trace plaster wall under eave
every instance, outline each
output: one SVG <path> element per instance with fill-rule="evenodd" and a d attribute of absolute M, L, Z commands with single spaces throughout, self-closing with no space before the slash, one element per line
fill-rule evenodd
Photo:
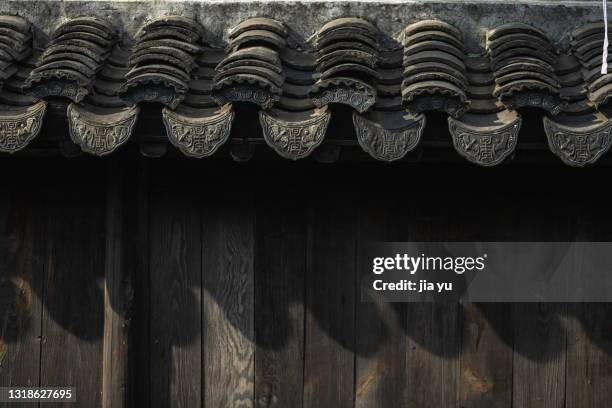
<path fill-rule="evenodd" d="M 166 15 L 180 15 L 197 19 L 208 31 L 208 41 L 213 44 L 223 45 L 229 28 L 250 17 L 263 16 L 277 19 L 287 24 L 296 34 L 298 38 L 307 39 L 320 27 L 331 19 L 349 16 L 363 17 L 373 22 L 389 37 L 395 38 L 407 24 L 418 20 L 435 18 L 445 20 L 461 29 L 469 52 L 478 52 L 484 49 L 485 33 L 488 29 L 509 22 L 524 22 L 543 29 L 560 48 L 566 48 L 570 30 L 581 23 L 602 20 L 601 0 L 579 1 L 555 0 L 542 1 L 534 0 L 512 1 L 489 0 L 455 1 L 413 1 L 407 0 L 367 1 L 278 1 L 274 0 L 260 1 L 243 0 L 199 1 L 188 0 L 172 1 L 168 0 L 152 1 L 129 0 L 125 1 L 58 0 L 5 0 L 0 2 L 0 14 L 19 15 L 34 23 L 36 46 L 42 46 L 47 42 L 48 36 L 61 23 L 71 18 L 82 16 L 93 16 L 107 19 L 115 24 L 124 34 L 128 42 L 138 29 L 149 20 Z"/>

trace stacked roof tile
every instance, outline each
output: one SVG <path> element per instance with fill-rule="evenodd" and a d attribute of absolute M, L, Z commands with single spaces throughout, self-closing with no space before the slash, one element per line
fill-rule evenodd
<path fill-rule="evenodd" d="M 519 142 L 522 111 L 536 108 L 542 113 L 549 149 L 568 165 L 581 166 L 593 163 L 609 150 L 611 128 L 609 109 L 612 93 L 612 74 L 600 74 L 604 25 L 593 22 L 572 31 L 569 50 L 558 50 L 544 30 L 518 22 L 493 27 L 487 32 L 483 55 L 466 54 L 460 29 L 440 20 L 424 20 L 408 25 L 394 43 L 372 23 L 362 18 L 340 18 L 323 25 L 310 40 L 299 40 L 283 22 L 261 17 L 247 19 L 230 30 L 226 49 L 213 47 L 206 30 L 195 20 L 180 16 L 168 16 L 146 23 L 133 38 L 120 38 L 114 23 L 91 17 L 74 18 L 58 26 L 43 51 L 33 50 L 31 27 L 25 19 L 0 15 L 0 151 L 13 152 L 24 148 L 39 133 L 48 100 L 65 100 L 71 138 L 83 151 L 96 155 L 110 154 L 128 141 L 136 125 L 141 104 L 159 104 L 169 142 L 186 155 L 199 158 L 212 156 L 230 137 L 234 121 L 240 117 L 239 103 L 257 108 L 264 141 L 279 155 L 296 161 L 311 154 L 323 143 L 334 113 L 351 109 L 357 143 L 374 159 L 386 161 L 399 160 L 420 144 L 428 113 L 434 111 L 447 115 L 452 144 L 461 156 L 478 165 L 493 166 L 511 159 Z"/>
<path fill-rule="evenodd" d="M 19 17 L 9 16 L 0 16 L 0 152 L 12 153 L 25 147 L 37 136 L 42 126 L 42 122 L 47 104 L 36 96 L 24 94 L 23 88 L 33 69 L 38 56 L 33 53 L 31 25 L 25 20 Z"/>

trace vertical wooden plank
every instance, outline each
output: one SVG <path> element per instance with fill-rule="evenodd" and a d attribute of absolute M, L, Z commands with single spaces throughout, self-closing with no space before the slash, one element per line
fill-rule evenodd
<path fill-rule="evenodd" d="M 306 302 L 307 309 L 305 341 L 304 407 L 354 407 L 354 397 L 355 363 L 354 359 L 355 339 L 356 245 L 356 237 L 358 225 L 356 209 L 348 193 L 332 192 L 327 194 L 320 192 L 317 196 L 313 209 L 310 239 L 310 263 L 306 279 Z"/>
<path fill-rule="evenodd" d="M 515 349 L 513 367 L 513 405 L 517 407 L 534 408 L 559 408 L 565 406 L 565 395 L 566 329 L 561 317 L 565 315 L 566 305 L 562 304 L 540 303 L 514 304 Z"/>
<path fill-rule="evenodd" d="M 132 282 L 132 275 L 136 265 L 137 256 L 136 251 L 137 216 L 136 212 L 137 188 L 136 183 L 138 179 L 134 166 L 128 167 L 122 157 L 114 157 L 108 163 L 108 172 L 106 202 L 106 241 L 104 291 L 104 314 L 102 404 L 103 408 L 125 408 L 133 406 L 129 386 L 131 382 L 130 374 L 129 353 L 132 346 L 130 342 L 130 324 L 133 295 Z"/>
<path fill-rule="evenodd" d="M 612 335 L 612 305 L 603 303 L 581 303 L 568 305 L 569 311 L 572 316 L 568 324 L 567 353 L 566 408 L 595 408 L 609 406 L 612 399 Z"/>
<path fill-rule="evenodd" d="M 576 303 L 568 305 L 566 390 L 566 408 L 592 408 L 609 406 L 612 399 L 612 305 L 607 303 Z M 594 242 L 608 242 L 612 240 L 612 233 L 610 232 L 611 218 L 606 209 L 607 202 L 603 199 L 601 203 L 594 204 L 594 200 L 590 199 L 581 203 L 578 219 L 577 241 Z"/>
<path fill-rule="evenodd" d="M 255 352 L 254 339 L 254 255 L 255 213 L 249 179 L 241 179 L 239 191 L 231 190 L 231 186 L 239 181 L 228 178 L 226 187 L 209 188 L 202 210 L 202 252 L 204 292 L 203 297 L 203 317 L 204 323 L 203 334 L 205 397 L 205 407 L 254 407 L 254 356 Z"/>
<path fill-rule="evenodd" d="M 458 355 L 460 349 L 461 329 L 461 317 L 459 304 L 417 303 L 407 304 L 407 325 L 408 337 L 407 364 L 408 392 L 411 397 L 410 406 L 427 408 L 442 407 L 458 407 L 459 360 Z"/>
<path fill-rule="evenodd" d="M 462 352 L 460 358 L 460 386 L 459 405 L 465 408 L 508 408 L 512 407 L 513 338 L 512 305 L 499 303 L 463 304 Z M 473 205 L 473 212 L 466 217 L 456 217 L 451 239 L 458 241 L 504 241 L 513 239 L 509 234 L 516 222 L 518 208 L 508 208 L 501 218 L 497 210 L 507 198 L 501 193 L 486 198 L 478 197 L 481 206 Z"/>
<path fill-rule="evenodd" d="M 256 351 L 255 356 L 255 399 L 257 407 L 288 407 L 301 408 L 303 400 L 304 292 L 304 278 L 306 270 L 308 207 L 305 203 L 305 197 L 290 191 L 283 191 L 280 195 L 277 191 L 259 191 L 257 202 L 257 212 L 255 302 Z"/>
<path fill-rule="evenodd" d="M 462 306 L 455 302 L 442 302 L 438 303 L 407 303 L 406 331 L 408 336 L 407 361 L 407 386 L 411 401 L 409 406 L 428 408 L 432 407 L 458 407 L 459 392 L 461 336 L 463 320 Z M 439 241 L 453 241 L 456 232 L 452 226 L 457 214 L 447 215 L 448 207 L 440 208 L 440 201 L 433 193 L 426 201 L 422 201 L 410 210 L 403 226 L 410 233 L 410 239 L 416 242 Z"/>
<path fill-rule="evenodd" d="M 105 236 L 104 214 L 105 194 L 105 167 L 98 162 L 80 162 L 80 172 L 73 172 L 74 163 L 57 165 L 58 171 L 52 171 L 54 181 L 45 195 L 48 204 L 44 210 L 48 221 L 46 237 L 48 252 L 46 259 L 46 280 L 44 288 L 43 339 L 41 369 L 41 386 L 71 386 L 76 388 L 76 398 L 80 406 L 97 407 L 101 406 L 102 374 L 102 341 L 104 310 L 103 290 L 101 286 L 104 264 Z M 54 406 L 72 406 L 72 403 L 58 403 Z"/>
<path fill-rule="evenodd" d="M 201 384 L 201 294 L 200 219 L 199 194 L 182 183 L 177 183 L 182 169 L 173 162 L 173 169 L 169 170 L 160 165 L 152 178 L 153 188 L 150 207 L 150 283 L 151 287 L 150 302 L 150 345 L 151 407 L 197 408 L 202 405 Z"/>
<path fill-rule="evenodd" d="M 42 308 L 40 299 L 44 275 L 41 259 L 42 251 L 40 216 L 40 209 L 36 204 L 35 192 L 38 186 L 37 182 L 22 176 L 8 183 L 0 194 L 0 387 L 13 386 L 18 387 L 39 385 L 40 363 L 40 341 Z M 19 169 L 12 166 L 10 171 L 20 174 Z M 34 407 L 38 405 L 33 403 L 22 406 Z M 20 166 L 18 162 L 13 162 L 13 166 Z M 8 407 L 10 403 L 4 403 L 0 405 Z"/>
<path fill-rule="evenodd" d="M 130 348 L 130 359 L 132 378 L 130 389 L 135 399 L 144 406 L 151 406 L 150 329 L 151 298 L 150 273 L 149 267 L 150 255 L 149 235 L 150 225 L 149 209 L 150 171 L 149 159 L 139 157 L 137 167 L 137 185 L 136 189 L 137 201 L 136 205 L 137 211 L 135 220 L 137 224 L 137 240 L 136 244 L 137 264 L 133 277 L 134 290 L 132 331 L 130 335 L 133 347 Z"/>
<path fill-rule="evenodd" d="M 514 344 L 513 371 L 513 406 L 528 408 L 560 408 L 565 406 L 566 366 L 566 330 L 567 304 L 543 303 L 513 304 Z M 555 208 L 549 203 L 554 202 L 554 195 L 538 201 L 539 206 L 524 207 L 521 211 L 521 216 L 515 228 L 517 240 L 532 241 L 572 241 L 575 237 L 574 232 L 575 214 L 573 208 Z"/>
<path fill-rule="evenodd" d="M 361 297 L 360 280 L 357 280 L 356 307 L 356 375 L 355 406 L 359 408 L 380 407 L 408 407 L 411 399 L 407 387 L 406 359 L 407 339 L 405 331 L 406 305 L 401 303 L 375 303 Z M 357 270 L 365 273 L 364 265 L 371 265 L 371 259 L 367 259 L 361 248 L 371 243 L 400 241 L 404 238 L 398 225 L 402 210 L 394 205 L 386 205 L 380 201 L 362 200 L 360 202 L 358 255 Z"/>
<path fill-rule="evenodd" d="M 464 304 L 464 311 L 463 335 L 461 361 L 460 394 L 460 406 L 467 408 L 510 408 L 512 404 L 512 363 L 513 355 L 511 342 L 513 335 L 511 305 L 499 303 L 487 303 L 483 304 Z"/>

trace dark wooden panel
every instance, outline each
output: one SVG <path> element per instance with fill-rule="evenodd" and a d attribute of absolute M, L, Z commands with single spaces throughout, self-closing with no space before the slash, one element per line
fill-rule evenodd
<path fill-rule="evenodd" d="M 257 207 L 256 273 L 255 286 L 255 327 L 256 339 L 255 366 L 255 402 L 257 407 L 301 407 L 303 399 L 304 337 L 304 278 L 306 273 L 308 208 L 304 197 L 294 192 L 284 192 L 282 196 L 269 190 L 258 193 Z"/>
<path fill-rule="evenodd" d="M 457 303 L 413 303 L 407 304 L 406 330 L 408 334 L 407 369 L 407 383 L 411 406 L 427 408 L 432 407 L 458 407 L 461 339 L 463 319 L 462 306 Z M 409 232 L 409 239 L 417 242 L 440 241 L 451 241 L 459 239 L 461 226 L 455 224 L 459 220 L 456 207 L 446 205 L 443 199 L 435 194 L 425 191 L 418 194 L 422 199 L 410 202 L 403 223 L 404 228 Z"/>
<path fill-rule="evenodd" d="M 399 303 L 385 303 L 368 301 L 367 294 L 361 294 L 360 281 L 357 281 L 356 318 L 356 375 L 355 406 L 363 408 L 378 407 L 409 407 L 411 397 L 408 393 L 407 382 L 407 351 L 408 343 L 405 330 L 406 324 L 406 305 Z M 372 260 L 365 258 L 364 246 L 370 243 L 386 241 L 400 241 L 405 238 L 401 223 L 403 209 L 394 205 L 387 205 L 378 201 L 364 200 L 360 202 L 360 213 L 357 222 L 359 226 L 358 236 L 357 269 L 362 275 L 372 273 L 363 266 L 371 264 Z"/>
<path fill-rule="evenodd" d="M 38 386 L 40 367 L 40 342 L 42 309 L 40 299 L 42 290 L 43 276 L 40 207 L 34 194 L 37 188 L 37 182 L 25 187 L 31 180 L 25 177 L 19 177 L 9 182 L 0 194 L 0 386 Z M 22 404 L 32 407 L 38 404 Z M 8 402 L 0 405 L 8 407 Z"/>
<path fill-rule="evenodd" d="M 459 308 L 458 304 L 443 304 L 429 303 L 419 304 L 413 303 L 407 305 L 407 329 L 409 333 L 409 340 L 407 362 L 408 366 L 407 371 L 408 392 L 411 397 L 410 405 L 417 407 L 430 408 L 439 407 L 458 407 L 459 358 L 461 324 Z"/>
<path fill-rule="evenodd" d="M 48 250 L 45 262 L 46 275 L 43 297 L 44 304 L 42 333 L 43 337 L 41 369 L 41 386 L 75 386 L 79 406 L 90 407 L 101 407 L 102 375 L 102 341 L 104 312 L 103 289 L 100 282 L 103 275 L 105 242 L 104 208 L 105 200 L 105 176 L 104 165 L 89 163 L 83 164 L 78 175 L 71 169 L 72 163 L 51 170 L 42 177 L 49 187 L 40 198 L 45 201 L 45 215 L 47 219 L 46 239 Z M 74 406 L 71 402 L 54 406 Z M 52 184 L 50 180 L 62 180 Z"/>
<path fill-rule="evenodd" d="M 460 406 L 467 408 L 510 408 L 512 404 L 512 362 L 513 354 L 512 343 L 513 329 L 512 322 L 511 305 L 507 304 L 488 303 L 486 304 L 465 304 L 464 309 L 463 338 L 462 343 L 460 389 Z"/>
<path fill-rule="evenodd" d="M 151 385 L 150 330 L 151 279 L 149 265 L 150 258 L 149 233 L 150 229 L 149 210 L 150 168 L 148 159 L 140 158 L 136 171 L 139 182 L 135 192 L 138 198 L 136 206 L 137 210 L 136 220 L 138 232 L 136 245 L 137 257 L 137 265 L 133 275 L 134 292 L 132 324 L 130 355 L 132 381 L 129 387 L 135 398 L 144 406 L 151 406 Z"/>
<path fill-rule="evenodd" d="M 612 399 L 612 306 L 608 304 L 572 304 L 568 306 L 569 317 L 567 339 L 566 408 L 594 408 L 610 406 Z"/>
<path fill-rule="evenodd" d="M 199 194 L 175 181 L 180 172 L 159 172 L 152 175 L 152 189 L 150 197 L 150 339 L 150 365 L 151 393 L 150 402 L 152 407 L 166 407 L 196 408 L 202 406 L 201 303 L 201 240 Z"/>
<path fill-rule="evenodd" d="M 566 305 L 548 304 L 514 304 L 515 349 L 513 365 L 513 405 L 529 408 L 556 408 L 564 406 L 565 396 L 565 365 L 566 329 L 563 327 Z"/>
<path fill-rule="evenodd" d="M 130 354 L 134 345 L 130 337 L 132 310 L 134 273 L 138 265 L 137 241 L 138 235 L 138 220 L 137 207 L 139 199 L 138 192 L 138 183 L 145 181 L 139 177 L 136 166 L 131 166 L 120 156 L 115 156 L 108 162 L 106 202 L 106 240 L 104 292 L 103 382 L 103 408 L 127 408 L 135 405 L 130 385 L 134 382 L 130 372 Z"/>
<path fill-rule="evenodd" d="M 530 304 L 513 304 L 514 345 L 513 372 L 513 405 L 528 408 L 556 408 L 565 406 L 566 390 L 566 333 L 567 304 L 539 303 Z M 523 196 L 517 204 L 520 215 L 514 229 L 515 240 L 532 241 L 571 241 L 575 239 L 575 209 L 569 202 L 567 207 L 554 205 L 559 201 L 556 191 L 543 191 L 537 194 L 536 201 Z M 546 259 L 533 259 L 541 264 Z"/>
<path fill-rule="evenodd" d="M 243 180 L 242 188 L 235 192 L 219 187 L 204 196 L 202 211 L 202 277 L 205 291 L 203 295 L 203 317 L 204 325 L 203 335 L 205 394 L 205 407 L 218 407 L 253 406 L 254 397 L 254 256 L 255 214 L 249 180 Z M 234 185 L 231 180 L 226 180 L 229 187 Z"/>
<path fill-rule="evenodd" d="M 568 305 L 566 392 L 566 408 L 592 408 L 608 406 L 612 403 L 612 305 L 607 303 L 577 303 Z M 612 241 L 612 233 L 610 229 L 612 217 L 607 210 L 608 201 L 594 202 L 590 199 L 585 199 L 580 205 L 578 213 L 577 241 Z"/>
<path fill-rule="evenodd" d="M 309 408 L 314 407 L 335 407 L 339 408 L 352 407 L 354 403 L 354 374 L 356 265 L 357 209 L 352 202 L 348 193 L 335 192 L 330 200 L 331 193 L 326 194 L 322 193 L 317 195 L 312 212 L 310 239 L 311 254 L 306 279 L 306 305 L 307 309 L 305 341 L 304 406 Z"/>
<path fill-rule="evenodd" d="M 513 339 L 512 304 L 482 303 L 480 304 L 464 304 L 463 312 L 462 350 L 460 360 L 460 385 L 459 406 L 467 408 L 508 408 L 512 406 Z M 478 203 L 467 203 L 458 210 L 463 215 L 453 219 L 453 226 L 450 238 L 456 241 L 510 241 L 521 238 L 512 236 L 518 215 L 516 207 L 507 208 L 502 217 L 497 209 L 503 207 L 508 197 L 496 194 L 485 198 L 477 197 Z"/>

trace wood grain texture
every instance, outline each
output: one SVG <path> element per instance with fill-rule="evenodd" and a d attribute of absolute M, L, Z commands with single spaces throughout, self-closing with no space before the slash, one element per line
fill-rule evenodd
<path fill-rule="evenodd" d="M 257 213 L 255 303 L 256 350 L 255 355 L 255 400 L 257 408 L 272 407 L 301 407 L 303 400 L 304 333 L 304 283 L 307 260 L 307 234 L 308 208 L 302 195 L 289 194 L 282 197 L 274 196 L 273 192 L 265 191 L 257 196 Z"/>
<path fill-rule="evenodd" d="M 566 392 L 567 304 L 539 303 L 513 304 L 514 348 L 513 365 L 513 405 L 528 408 L 556 408 L 565 406 Z M 567 207 L 549 205 L 556 199 L 554 192 L 535 201 L 524 198 L 524 202 L 517 203 L 519 209 L 515 210 L 520 215 L 513 231 L 516 240 L 564 242 L 573 241 L 576 237 L 576 209 L 572 204 Z M 546 254 L 538 259 L 534 254 L 534 262 L 542 263 Z"/>
<path fill-rule="evenodd" d="M 406 304 L 375 302 L 367 299 L 368 294 L 362 294 L 360 287 L 360 280 L 357 280 L 356 315 L 356 373 L 355 406 L 359 408 L 380 407 L 408 407 L 411 398 L 408 393 L 406 368 L 408 340 L 405 332 L 406 318 Z M 359 202 L 358 233 L 357 270 L 360 276 L 372 273 L 367 267 L 373 261 L 366 258 L 365 246 L 375 242 L 389 242 L 400 241 L 403 235 L 398 221 L 401 217 L 401 209 L 395 206 L 369 200 Z"/>
<path fill-rule="evenodd" d="M 17 178 L 16 183 L 9 183 L 0 195 L 0 386 L 38 386 L 40 366 L 40 343 L 42 308 L 40 297 L 43 282 L 42 247 L 42 229 L 40 223 L 41 208 L 37 206 L 32 191 L 27 191 L 21 183 L 32 180 L 25 178 Z M 21 405 L 27 407 L 35 407 L 36 403 Z M 9 403 L 0 403 L 0 406 L 8 408 Z M 39 186 L 34 182 L 34 189 Z"/>
<path fill-rule="evenodd" d="M 570 316 L 567 328 L 567 339 L 566 408 L 593 408 L 609 406 L 612 401 L 612 306 L 608 304 L 584 303 L 567 305 Z"/>
<path fill-rule="evenodd" d="M 512 304 L 491 303 L 467 304 L 463 306 L 463 317 L 460 364 L 459 405 L 465 408 L 512 408 L 513 336 Z M 472 203 L 468 211 L 464 209 L 453 209 L 460 214 L 453 214 L 453 227 L 448 229 L 448 238 L 454 241 L 505 241 L 520 240 L 520 237 L 513 237 L 514 228 L 518 216 L 516 212 L 519 208 L 509 208 L 501 218 L 496 209 L 503 205 L 504 196 L 499 195 L 476 198 L 478 204 Z"/>
<path fill-rule="evenodd" d="M 306 277 L 306 301 L 307 313 L 305 331 L 304 408 L 327 406 L 342 408 L 354 406 L 355 295 L 357 222 L 355 222 L 357 213 L 348 196 L 333 200 L 323 200 L 323 193 L 313 205 L 309 245 L 311 249 L 309 266 Z"/>
<path fill-rule="evenodd" d="M 153 184 L 150 199 L 150 295 L 150 367 L 151 391 L 150 402 L 152 407 L 196 408 L 202 406 L 201 301 L 201 269 L 200 242 L 201 238 L 199 196 L 196 192 L 187 191 L 174 182 L 178 173 L 156 174 L 152 175 Z"/>
<path fill-rule="evenodd" d="M 132 279 L 134 287 L 133 314 L 130 336 L 131 340 L 130 353 L 131 376 L 130 390 L 138 401 L 145 406 L 152 406 L 150 401 L 151 395 L 150 320 L 151 288 L 150 283 L 151 279 L 149 266 L 150 260 L 149 234 L 150 228 L 149 206 L 150 174 L 150 165 L 146 159 L 140 158 L 136 166 L 136 173 L 138 181 L 135 193 L 137 197 L 135 220 L 137 224 L 136 250 L 137 254 L 137 263 Z"/>
<path fill-rule="evenodd" d="M 565 315 L 566 305 L 532 303 L 534 304 L 514 304 L 514 317 L 513 321 L 515 332 L 515 349 L 513 363 L 513 405 L 528 408 L 552 408 L 563 407 L 565 403 L 565 380 L 566 360 L 565 355 L 566 341 Z"/>
<path fill-rule="evenodd" d="M 97 183 L 89 183 L 88 180 L 106 180 L 103 166 L 90 164 L 83 168 L 82 174 L 76 175 L 65 165 L 55 170 L 53 176 L 63 180 L 45 189 L 47 228 L 45 239 L 47 246 L 47 255 L 45 261 L 46 274 L 43 298 L 44 304 L 42 332 L 43 339 L 41 369 L 41 386 L 70 386 L 76 388 L 76 397 L 80 406 L 101 407 L 104 303 L 101 282 L 104 266 L 105 232 L 104 218 L 105 188 L 99 188 Z M 74 406 L 68 402 L 53 404 L 57 406 Z"/>
<path fill-rule="evenodd" d="M 458 407 L 459 362 L 458 355 L 460 347 L 461 322 L 458 304 L 412 303 L 407 305 L 407 329 L 409 333 L 409 343 L 407 353 L 407 384 L 412 406 L 427 408 L 442 407 Z"/>
<path fill-rule="evenodd" d="M 612 305 L 604 303 L 577 303 L 568 305 L 566 368 L 566 408 L 592 408 L 608 406 L 612 403 Z M 612 216 L 605 210 L 608 204 L 604 201 L 595 205 L 591 200 L 583 199 L 579 206 L 576 236 L 576 241 L 608 242 L 612 240 L 612 232 L 609 227 L 612 220 Z"/>
<path fill-rule="evenodd" d="M 108 163 L 106 201 L 106 240 L 104 282 L 104 314 L 102 404 L 103 408 L 127 408 L 133 406 L 134 402 L 129 384 L 133 382 L 130 372 L 130 348 L 132 344 L 130 338 L 133 291 L 133 275 L 137 261 L 137 252 L 136 239 L 138 218 L 136 209 L 137 201 L 137 175 L 132 167 L 128 167 L 121 157 L 115 157 Z"/>
<path fill-rule="evenodd" d="M 246 186 L 239 194 L 229 189 L 205 197 L 202 209 L 202 278 L 205 292 L 203 294 L 203 334 L 205 397 L 205 407 L 254 407 L 254 359 L 255 353 L 254 336 L 254 256 L 255 214 L 251 190 Z"/>
<path fill-rule="evenodd" d="M 410 397 L 410 406 L 427 407 L 459 407 L 460 358 L 463 317 L 463 307 L 457 303 L 407 303 L 406 331 L 408 336 L 407 361 L 407 386 Z M 453 241 L 459 234 L 460 226 L 456 225 L 460 214 L 455 213 L 456 208 L 447 206 L 435 194 L 426 201 L 406 201 L 407 209 L 401 224 L 408 235 L 408 239 L 417 242 Z"/>
<path fill-rule="evenodd" d="M 486 304 L 466 304 L 464 308 L 464 315 L 462 349 L 460 365 L 461 369 L 460 378 L 460 406 L 467 408 L 510 408 L 512 404 L 512 362 L 513 354 L 512 345 L 506 342 L 512 341 L 513 329 L 512 322 L 511 305 L 507 304 L 488 303 Z"/>

